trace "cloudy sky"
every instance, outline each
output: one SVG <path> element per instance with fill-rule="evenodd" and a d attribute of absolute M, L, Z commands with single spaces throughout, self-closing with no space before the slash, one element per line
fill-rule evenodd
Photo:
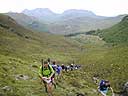
<path fill-rule="evenodd" d="M 24 9 L 28 9 L 43 8 L 48 8 L 52 10 L 52 11 L 57 13 L 61 13 L 65 10 L 70 9 L 80 9 L 89 10 L 93 12 L 98 15 L 105 16 L 115 16 L 121 14 L 128 14 L 128 0 L 0 0 L 0 13 L 3 13 L 11 11 L 14 12 L 20 12 L 24 10 Z"/>

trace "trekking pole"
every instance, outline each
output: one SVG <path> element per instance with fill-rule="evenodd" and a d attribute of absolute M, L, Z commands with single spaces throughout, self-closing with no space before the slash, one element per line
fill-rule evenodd
<path fill-rule="evenodd" d="M 42 68 L 43 66 L 44 68 L 44 59 L 41 59 L 41 63 L 43 64 Z"/>
<path fill-rule="evenodd" d="M 44 63 L 44 60 L 42 59 L 41 58 L 41 62 Z"/>

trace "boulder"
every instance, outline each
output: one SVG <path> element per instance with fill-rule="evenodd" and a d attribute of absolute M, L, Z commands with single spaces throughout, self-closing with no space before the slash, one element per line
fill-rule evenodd
<path fill-rule="evenodd" d="M 121 95 L 125 96 L 128 96 L 128 83 L 127 81 L 124 85 L 123 90 L 123 94 Z"/>
<path fill-rule="evenodd" d="M 21 74 L 17 75 L 15 77 L 16 80 L 28 80 L 29 78 L 29 76 Z"/>
<path fill-rule="evenodd" d="M 2 90 L 7 91 L 11 91 L 13 89 L 9 86 L 4 86 L 2 89 Z"/>

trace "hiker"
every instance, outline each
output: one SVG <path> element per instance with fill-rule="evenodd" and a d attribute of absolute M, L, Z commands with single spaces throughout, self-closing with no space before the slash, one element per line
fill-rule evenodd
<path fill-rule="evenodd" d="M 112 96 L 114 96 L 113 90 L 111 86 L 110 87 L 110 82 L 107 80 L 101 80 L 99 86 L 98 85 L 98 90 L 101 95 L 102 96 L 108 96 L 106 95 L 109 89 L 111 90 L 112 94 Z"/>
<path fill-rule="evenodd" d="M 52 66 L 55 72 L 56 77 L 58 78 L 58 74 L 60 74 L 60 70 L 58 64 L 57 66 L 56 61 L 53 61 L 52 64 Z"/>
<path fill-rule="evenodd" d="M 49 62 L 45 61 L 43 63 L 43 60 L 41 61 L 42 65 L 39 70 L 39 76 L 43 82 L 45 87 L 45 90 L 48 94 L 48 96 L 52 96 L 52 87 L 54 78 L 53 77 L 54 73 L 55 73 L 51 65 L 47 63 Z"/>
<path fill-rule="evenodd" d="M 70 66 L 70 70 L 73 71 L 74 70 L 74 66 L 73 62 Z"/>
<path fill-rule="evenodd" d="M 63 71 L 64 69 L 65 71 L 65 67 L 63 63 L 61 66 Z"/>
<path fill-rule="evenodd" d="M 51 65 L 52 65 L 52 67 L 56 73 L 57 64 L 56 66 L 56 61 L 53 61 Z"/>
<path fill-rule="evenodd" d="M 62 67 L 59 65 L 57 65 L 56 71 L 57 75 L 56 73 L 57 79 L 60 79 L 62 72 Z"/>

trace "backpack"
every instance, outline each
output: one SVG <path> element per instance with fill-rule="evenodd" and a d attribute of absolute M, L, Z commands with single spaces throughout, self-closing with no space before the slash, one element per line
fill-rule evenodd
<path fill-rule="evenodd" d="M 49 64 L 48 66 L 48 71 L 49 69 L 51 73 L 49 74 L 53 73 L 52 72 Z M 43 65 L 42 68 L 42 73 L 44 69 L 43 70 Z"/>
<path fill-rule="evenodd" d="M 57 65 L 52 65 L 54 64 L 51 65 L 54 71 L 56 72 L 57 68 Z"/>
<path fill-rule="evenodd" d="M 105 80 L 101 80 L 99 85 L 100 87 L 105 85 Z"/>
<path fill-rule="evenodd" d="M 100 86 L 100 90 L 107 90 L 108 87 L 110 87 L 110 85 L 109 81 L 103 80 L 101 80 L 99 86 Z M 106 83 L 109 83 L 107 86 Z"/>

